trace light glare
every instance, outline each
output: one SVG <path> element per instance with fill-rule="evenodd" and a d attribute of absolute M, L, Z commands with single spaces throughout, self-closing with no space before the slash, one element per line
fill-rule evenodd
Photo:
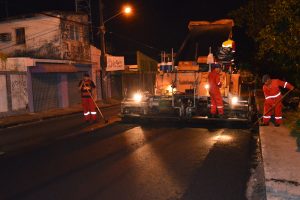
<path fill-rule="evenodd" d="M 231 101 L 233 105 L 234 104 L 237 104 L 238 102 L 238 97 L 233 97 Z"/>
<path fill-rule="evenodd" d="M 139 102 L 141 102 L 142 98 L 142 95 L 139 93 L 135 93 L 133 97 L 134 101 Z"/>
<path fill-rule="evenodd" d="M 124 9 L 124 13 L 126 14 L 130 14 L 132 12 L 132 8 L 130 6 L 126 6 Z"/>

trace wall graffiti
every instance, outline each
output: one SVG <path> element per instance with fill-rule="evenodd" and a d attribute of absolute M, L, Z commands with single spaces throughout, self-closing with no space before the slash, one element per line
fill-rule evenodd
<path fill-rule="evenodd" d="M 11 94 L 12 106 L 12 110 L 15 111 L 23 109 L 26 109 L 28 105 L 28 101 L 27 84 L 27 76 L 25 75 L 10 75 L 11 85 Z"/>
<path fill-rule="evenodd" d="M 85 61 L 89 61 L 91 60 L 90 55 L 90 51 L 89 36 L 88 38 L 89 33 L 89 29 L 84 26 L 86 25 L 80 24 L 82 23 L 86 23 L 87 19 L 85 15 L 73 16 L 75 15 L 73 15 L 63 16 L 70 21 L 64 20 L 62 20 L 60 25 L 61 31 L 61 36 L 62 40 L 61 47 L 61 51 L 62 58 L 68 60 Z M 80 22 L 80 23 L 75 23 L 71 21 L 75 21 Z"/>
<path fill-rule="evenodd" d="M 69 43 L 67 42 L 63 42 L 62 45 L 62 53 L 63 59 L 67 60 L 71 60 L 71 55 L 72 57 L 70 48 L 69 46 Z"/>

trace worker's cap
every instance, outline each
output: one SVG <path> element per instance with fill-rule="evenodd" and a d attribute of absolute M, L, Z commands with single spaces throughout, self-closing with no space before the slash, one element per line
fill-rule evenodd
<path fill-rule="evenodd" d="M 84 77 L 90 77 L 88 73 L 84 73 Z"/>
<path fill-rule="evenodd" d="M 263 75 L 262 79 L 262 83 L 264 83 L 271 78 L 270 77 L 268 74 L 264 74 L 266 75 Z"/>
<path fill-rule="evenodd" d="M 214 63 L 210 66 L 214 69 L 217 68 L 221 68 L 221 65 L 218 63 Z"/>

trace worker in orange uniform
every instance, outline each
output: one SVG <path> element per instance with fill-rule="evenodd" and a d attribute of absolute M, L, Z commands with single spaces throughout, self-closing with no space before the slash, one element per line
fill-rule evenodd
<path fill-rule="evenodd" d="M 294 86 L 287 82 L 282 81 L 278 79 L 271 79 L 269 75 L 264 75 L 262 79 L 263 84 L 264 83 L 263 87 L 264 97 L 265 95 L 264 109 L 263 122 L 262 126 L 268 126 L 272 115 L 275 110 L 275 126 L 278 127 L 282 122 L 282 103 L 280 102 L 282 97 L 279 86 L 280 87 L 285 88 L 292 90 L 294 89 Z M 274 107 L 273 109 L 271 108 Z"/>
<path fill-rule="evenodd" d="M 97 116 L 96 117 L 95 105 L 92 98 L 93 93 L 92 93 L 94 88 L 95 90 L 95 85 L 93 81 L 90 79 L 89 74 L 85 73 L 83 78 L 84 79 L 79 82 L 79 89 L 81 92 L 82 103 L 85 121 L 88 122 L 96 122 Z"/>
<path fill-rule="evenodd" d="M 222 84 L 220 80 L 221 65 L 217 63 L 214 64 L 212 64 L 212 71 L 209 73 L 208 78 L 209 88 L 209 92 L 211 100 L 211 110 L 210 110 L 212 117 L 216 117 L 218 111 L 219 117 L 223 118 L 224 114 L 223 101 L 220 90 Z"/>

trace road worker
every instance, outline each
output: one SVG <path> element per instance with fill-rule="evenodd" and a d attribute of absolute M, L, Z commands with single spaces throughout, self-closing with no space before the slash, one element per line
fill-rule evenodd
<path fill-rule="evenodd" d="M 217 117 L 217 112 L 219 116 L 219 117 L 223 118 L 224 114 L 223 101 L 221 94 L 220 89 L 222 85 L 220 78 L 221 66 L 221 65 L 217 63 L 213 63 L 211 67 L 212 67 L 212 71 L 209 73 L 208 78 L 209 87 L 209 91 L 211 102 L 211 110 L 210 110 L 212 118 L 213 117 Z"/>
<path fill-rule="evenodd" d="M 82 101 L 83 111 L 85 122 L 96 122 L 97 116 L 96 110 L 95 109 L 95 105 L 92 98 L 93 92 L 94 88 L 95 90 L 95 85 L 93 81 L 90 78 L 89 74 L 85 73 L 82 80 L 79 83 L 79 89 L 81 92 L 81 97 Z"/>
<path fill-rule="evenodd" d="M 285 88 L 292 90 L 294 89 L 294 86 L 287 82 L 279 80 L 280 79 L 271 79 L 269 75 L 267 75 L 267 74 L 263 76 L 262 81 L 264 85 L 263 86 L 263 90 L 265 98 L 264 107 L 263 122 L 262 126 L 268 126 L 271 118 L 271 116 L 274 112 L 275 118 L 275 126 L 278 127 L 282 122 L 282 105 L 281 100 L 282 96 L 281 94 L 280 87 Z"/>

